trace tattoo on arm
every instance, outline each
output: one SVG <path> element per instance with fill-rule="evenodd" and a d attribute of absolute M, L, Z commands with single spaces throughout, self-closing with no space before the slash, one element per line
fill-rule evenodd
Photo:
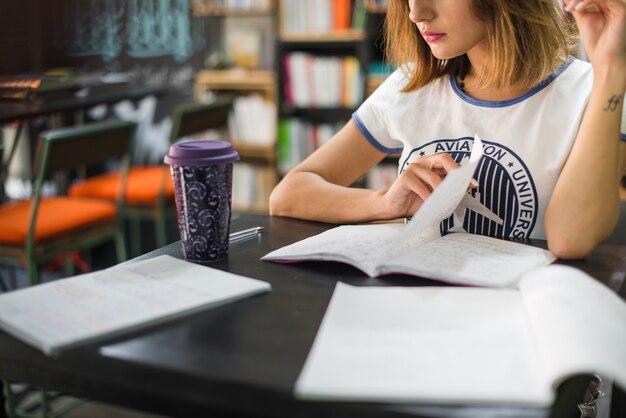
<path fill-rule="evenodd" d="M 614 112 L 622 101 L 622 97 L 617 95 L 614 95 L 608 99 L 607 107 L 602 110 L 607 111 L 609 111 Z"/>

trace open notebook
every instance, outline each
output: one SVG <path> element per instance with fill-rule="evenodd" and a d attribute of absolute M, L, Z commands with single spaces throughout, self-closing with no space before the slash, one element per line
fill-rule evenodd
<path fill-rule="evenodd" d="M 461 219 L 467 208 L 497 222 L 503 221 L 499 218 L 466 191 L 475 170 L 483 154 L 482 141 L 476 136 L 469 161 L 464 162 L 460 167 L 450 172 L 417 212 L 408 224 L 343 225 L 276 250 L 261 258 L 266 261 L 290 262 L 318 260 L 343 262 L 355 266 L 370 276 L 377 276 L 390 273 L 402 273 L 454 283 L 494 287 L 514 287 L 523 273 L 532 269 L 550 264 L 555 258 L 549 251 L 514 242 L 467 233 L 463 231 L 455 232 L 442 237 L 439 228 L 441 222 L 452 215 Z"/>
<path fill-rule="evenodd" d="M 452 403 L 515 403 L 544 406 L 552 404 L 556 386 L 570 376 L 583 373 L 594 373 L 613 378 L 622 388 L 626 388 L 626 303 L 610 290 L 581 271 L 565 266 L 548 266 L 526 274 L 519 283 L 519 290 L 459 287 L 355 287 L 338 282 L 303 369 L 296 383 L 296 396 L 307 399 L 357 401 Z"/>
<path fill-rule="evenodd" d="M 164 255 L 149 260 L 122 264 L 105 270 L 56 281 L 0 295 L 0 328 L 48 354 L 54 354 L 64 349 L 138 329 L 259 293 L 267 292 L 272 288 L 268 283 L 180 260 L 170 256 Z"/>

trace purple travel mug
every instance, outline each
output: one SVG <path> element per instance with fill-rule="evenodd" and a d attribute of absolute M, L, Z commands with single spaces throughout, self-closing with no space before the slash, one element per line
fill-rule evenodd
<path fill-rule="evenodd" d="M 230 143 L 218 140 L 187 140 L 173 144 L 163 161 L 170 165 L 174 186 L 177 217 L 185 259 L 194 262 L 211 262 L 225 259 L 228 254 L 231 212 L 233 162 L 239 160 L 239 156 Z"/>

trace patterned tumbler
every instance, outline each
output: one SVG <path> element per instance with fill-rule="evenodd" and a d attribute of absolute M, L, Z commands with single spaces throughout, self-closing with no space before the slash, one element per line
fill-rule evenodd
<path fill-rule="evenodd" d="M 164 159 L 165 163 L 170 165 L 174 186 L 177 217 L 185 260 L 201 263 L 217 261 L 226 258 L 228 254 L 231 212 L 233 162 L 239 160 L 239 155 L 228 142 L 216 140 L 185 140 L 172 145 Z"/>

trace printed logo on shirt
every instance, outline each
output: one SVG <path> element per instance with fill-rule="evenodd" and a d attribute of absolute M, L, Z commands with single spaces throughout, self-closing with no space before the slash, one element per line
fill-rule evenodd
<path fill-rule="evenodd" d="M 484 155 L 479 164 L 474 177 L 479 183 L 479 187 L 471 191 L 472 195 L 479 198 L 480 202 L 505 221 L 502 226 L 470 210 L 466 210 L 462 227 L 467 232 L 501 238 L 505 237 L 520 238 L 529 238 L 537 219 L 538 203 L 536 188 L 528 169 L 521 159 L 507 147 L 494 142 L 483 140 L 484 148 Z M 474 138 L 468 137 L 455 139 L 446 139 L 436 140 L 414 149 L 410 152 L 401 167 L 401 173 L 412 161 L 421 156 L 427 156 L 442 153 L 449 153 L 457 163 L 469 158 Z M 453 216 L 442 222 L 441 228 L 442 235 L 455 226 Z"/>

